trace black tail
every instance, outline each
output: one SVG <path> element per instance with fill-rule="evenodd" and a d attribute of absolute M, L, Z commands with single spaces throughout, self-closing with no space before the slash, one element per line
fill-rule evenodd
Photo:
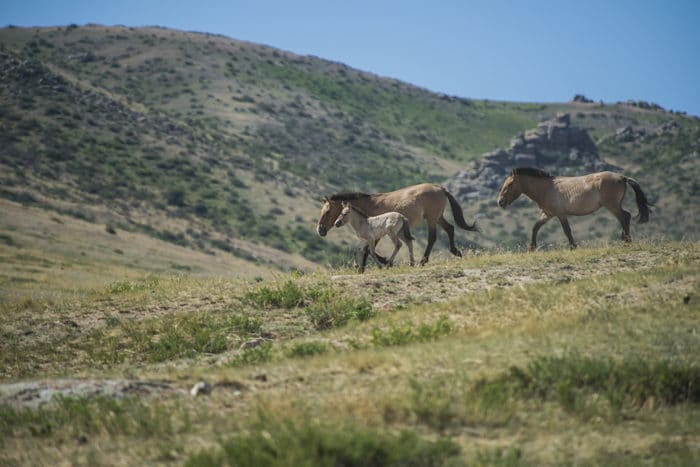
<path fill-rule="evenodd" d="M 412 241 L 416 239 L 412 236 L 412 235 L 409 228 L 409 224 L 407 219 L 405 219 L 402 227 L 400 232 L 403 237 L 405 241 Z"/>
<path fill-rule="evenodd" d="M 447 197 L 449 201 L 455 223 L 461 228 L 468 231 L 480 231 L 477 227 L 475 221 L 471 226 L 467 224 L 464 218 L 462 210 L 457 201 L 447 190 L 443 188 L 443 190 Z"/>
<path fill-rule="evenodd" d="M 638 182 L 630 177 L 625 177 L 626 180 L 634 190 L 639 213 L 637 217 L 639 223 L 644 223 L 649 220 L 650 208 L 653 204 L 649 202 L 642 190 Z"/>

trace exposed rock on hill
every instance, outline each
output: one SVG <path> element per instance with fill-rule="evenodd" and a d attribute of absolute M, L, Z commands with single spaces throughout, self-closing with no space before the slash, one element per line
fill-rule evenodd
<path fill-rule="evenodd" d="M 536 129 L 532 129 L 518 135 L 511 140 L 510 146 L 507 150 L 499 149 L 484 155 L 481 160 L 470 163 L 467 168 L 450 177 L 444 184 L 456 197 L 463 199 L 476 199 L 491 198 L 499 189 L 505 177 L 512 168 L 525 166 L 540 167 L 559 175 L 572 175 L 605 170 L 619 171 L 621 169 L 600 159 L 595 144 L 585 129 L 571 125 L 569 114 L 558 114 L 554 119 L 543 122 Z"/>

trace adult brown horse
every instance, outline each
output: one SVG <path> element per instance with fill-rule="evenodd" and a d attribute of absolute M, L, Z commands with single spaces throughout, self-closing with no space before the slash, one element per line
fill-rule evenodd
<path fill-rule="evenodd" d="M 374 216 L 393 211 L 401 213 L 409 220 L 410 228 L 416 227 L 423 219 L 428 223 L 428 243 L 420 264 L 426 264 L 436 239 L 436 226 L 440 225 L 447 234 L 449 239 L 451 253 L 457 256 L 462 256 L 454 242 L 454 226 L 443 217 L 445 206 L 449 202 L 455 222 L 460 228 L 470 231 L 477 231 L 475 223 L 471 225 L 467 224 L 457 200 L 441 185 L 424 183 L 403 188 L 392 192 L 371 194 L 361 193 L 339 193 L 323 198 L 324 203 L 317 226 L 317 231 L 320 236 L 324 237 L 330 229 L 342 210 L 342 201 L 350 202 L 358 207 L 369 216 Z M 365 248 L 361 266 L 362 269 L 365 264 L 369 249 Z"/>
<path fill-rule="evenodd" d="M 541 210 L 540 218 L 533 227 L 529 251 L 535 250 L 537 233 L 542 226 L 553 217 L 558 218 L 572 248 L 576 247 L 568 221 L 567 216 L 578 216 L 590 214 L 603 207 L 613 213 L 623 228 L 622 239 L 626 242 L 631 242 L 630 227 L 631 214 L 621 207 L 625 195 L 627 182 L 633 188 L 639 212 L 638 219 L 641 224 L 648 221 L 651 206 L 637 181 L 617 173 L 605 171 L 577 177 L 557 177 L 537 168 L 524 167 L 513 169 L 511 173 L 505 180 L 498 196 L 498 205 L 504 209 L 523 193 L 536 203 Z"/>

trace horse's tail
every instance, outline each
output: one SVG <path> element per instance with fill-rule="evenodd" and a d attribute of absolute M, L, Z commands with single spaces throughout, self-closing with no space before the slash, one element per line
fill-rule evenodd
<path fill-rule="evenodd" d="M 402 226 L 400 230 L 400 232 L 405 241 L 411 241 L 415 240 L 410 231 L 408 218 L 404 217 Z"/>
<path fill-rule="evenodd" d="M 464 218 L 462 210 L 454 196 L 449 193 L 443 186 L 443 190 L 449 202 L 455 222 L 459 227 L 465 230 L 470 231 L 479 231 L 477 226 L 475 221 L 472 225 L 467 224 Z"/>
<path fill-rule="evenodd" d="M 650 208 L 653 204 L 649 202 L 637 181 L 629 177 L 625 177 L 625 181 L 630 184 L 633 189 L 635 193 L 636 203 L 638 207 L 638 214 L 637 218 L 639 223 L 644 223 L 649 220 Z"/>

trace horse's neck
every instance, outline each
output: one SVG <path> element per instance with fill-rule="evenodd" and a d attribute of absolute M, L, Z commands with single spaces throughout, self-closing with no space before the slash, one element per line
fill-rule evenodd
<path fill-rule="evenodd" d="M 539 205 L 546 204 L 554 187 L 553 180 L 552 178 L 545 178 L 526 176 L 521 183 L 521 187 L 523 194 L 529 197 Z"/>
<path fill-rule="evenodd" d="M 368 215 L 372 216 L 382 212 L 386 212 L 386 209 L 380 209 L 384 207 L 383 194 L 374 194 L 367 197 L 360 198 L 353 201 L 353 204 L 359 208 Z"/>
<path fill-rule="evenodd" d="M 363 216 L 352 208 L 349 212 L 349 222 L 358 235 L 363 235 L 367 234 L 371 229 L 368 220 Z"/>

